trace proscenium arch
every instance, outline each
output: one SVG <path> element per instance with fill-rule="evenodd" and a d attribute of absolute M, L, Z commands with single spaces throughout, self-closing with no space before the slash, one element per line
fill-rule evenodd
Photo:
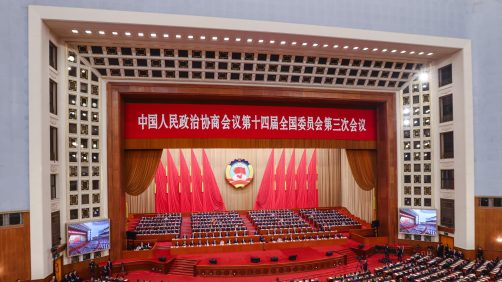
<path fill-rule="evenodd" d="M 364 149 L 377 149 L 377 184 L 376 188 L 377 218 L 380 222 L 379 235 L 388 236 L 390 242 L 397 241 L 397 167 L 395 99 L 395 92 L 375 92 L 294 88 L 259 87 L 247 86 L 198 85 L 110 82 L 107 86 L 107 134 L 108 180 L 108 212 L 111 223 L 111 246 L 110 255 L 112 260 L 122 259 L 122 251 L 125 247 L 126 216 L 124 184 L 124 153 L 125 149 L 180 148 L 204 147 L 209 148 L 246 148 L 301 147 Z M 293 139 L 179 139 L 125 140 L 123 133 L 124 105 L 126 102 L 193 103 L 214 103 L 226 104 L 230 103 L 305 106 L 371 108 L 376 110 L 377 128 L 377 141 Z"/>

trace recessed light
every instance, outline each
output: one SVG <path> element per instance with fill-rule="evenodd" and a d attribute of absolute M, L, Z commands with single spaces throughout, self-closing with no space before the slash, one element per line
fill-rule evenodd
<path fill-rule="evenodd" d="M 398 50 L 395 49 L 391 50 L 391 53 L 396 53 L 397 51 Z"/>
<path fill-rule="evenodd" d="M 382 51 L 383 53 L 387 52 L 387 49 L 382 49 Z"/>
<path fill-rule="evenodd" d="M 218 39 L 218 37 L 217 36 L 213 36 L 211 39 L 214 41 L 217 41 Z"/>
<path fill-rule="evenodd" d="M 192 35 L 188 35 L 187 38 L 191 40 L 195 37 Z"/>
<path fill-rule="evenodd" d="M 178 40 L 179 38 L 180 40 L 181 36 L 180 34 L 176 34 L 175 36 Z"/>
<path fill-rule="evenodd" d="M 373 48 L 372 50 L 373 52 L 378 51 L 378 48 Z"/>
<path fill-rule="evenodd" d="M 313 43 L 312 45 L 313 47 L 317 47 L 318 45 L 318 43 Z"/>
<path fill-rule="evenodd" d="M 333 48 L 338 48 L 340 46 L 338 45 L 333 45 Z"/>
<path fill-rule="evenodd" d="M 369 48 L 368 47 L 364 47 L 363 50 L 363 51 L 367 51 Z"/>
<path fill-rule="evenodd" d="M 270 40 L 269 43 L 271 44 L 275 44 L 275 40 Z"/>
<path fill-rule="evenodd" d="M 155 33 L 150 33 L 150 35 L 152 38 L 156 38 L 157 36 L 157 34 Z"/>
<path fill-rule="evenodd" d="M 259 39 L 258 42 L 259 44 L 260 42 L 260 44 L 264 42 L 264 40 L 263 39 Z"/>
<path fill-rule="evenodd" d="M 286 41 L 281 41 L 280 43 L 281 45 L 285 45 L 286 43 Z"/>
<path fill-rule="evenodd" d="M 224 37 L 224 41 L 229 41 L 229 37 Z"/>
<path fill-rule="evenodd" d="M 123 33 L 127 36 L 131 36 L 131 34 L 132 33 L 128 32 Z"/>
<path fill-rule="evenodd" d="M 100 31 L 97 32 L 101 35 L 105 35 L 105 31 L 100 30 Z"/>
<path fill-rule="evenodd" d="M 403 114 L 407 115 L 408 114 L 410 113 L 410 109 L 407 107 L 403 109 Z"/>
<path fill-rule="evenodd" d="M 357 46 L 353 47 L 353 50 L 358 50 L 359 48 L 360 47 Z"/>
<path fill-rule="evenodd" d="M 404 127 L 405 126 L 409 126 L 410 124 L 410 120 L 409 119 L 405 119 L 403 122 Z"/>
<path fill-rule="evenodd" d="M 144 33 L 140 32 L 138 34 L 139 37 L 143 37 L 144 35 Z"/>
<path fill-rule="evenodd" d="M 205 40 L 207 38 L 203 35 L 201 36 L 200 37 L 201 40 Z"/>
<path fill-rule="evenodd" d="M 346 45 L 342 48 L 344 49 L 348 49 L 350 47 Z"/>
<path fill-rule="evenodd" d="M 427 82 L 429 78 L 429 76 L 427 72 L 421 72 L 419 75 L 419 80 L 422 82 Z"/>
<path fill-rule="evenodd" d="M 117 34 L 118 36 L 118 32 L 114 31 L 113 30 L 112 35 L 116 36 Z"/>
<path fill-rule="evenodd" d="M 409 54 L 413 55 L 414 53 L 415 55 L 415 51 L 410 51 Z"/>
<path fill-rule="evenodd" d="M 425 53 L 423 52 L 419 52 L 418 55 L 423 55 Z"/>
<path fill-rule="evenodd" d="M 75 34 L 78 34 L 80 32 L 78 30 L 74 29 L 72 29 L 71 32 Z"/>
<path fill-rule="evenodd" d="M 328 47 L 328 44 L 323 44 L 322 48 L 323 47 L 324 48 Z"/>
<path fill-rule="evenodd" d="M 236 42 L 240 42 L 241 40 L 241 38 L 236 38 L 235 40 Z"/>
<path fill-rule="evenodd" d="M 75 57 L 73 56 L 68 56 L 68 61 L 73 62 L 75 61 Z"/>
<path fill-rule="evenodd" d="M 399 53 L 404 54 L 408 51 L 404 50 L 403 50 Z"/>
<path fill-rule="evenodd" d="M 303 41 L 302 46 L 306 46 L 307 44 L 308 43 L 304 42 Z"/>
<path fill-rule="evenodd" d="M 164 39 L 165 38 L 169 38 L 169 34 L 163 34 Z"/>
<path fill-rule="evenodd" d="M 293 45 L 293 46 L 297 44 L 297 42 L 292 42 L 291 45 Z"/>
<path fill-rule="evenodd" d="M 430 56 L 434 54 L 434 53 L 431 52 L 426 55 L 429 56 Z"/>
<path fill-rule="evenodd" d="M 251 43 L 253 40 L 254 39 L 248 38 L 247 41 L 249 43 Z"/>
<path fill-rule="evenodd" d="M 85 30 L 85 33 L 88 34 L 92 34 L 92 31 L 88 30 Z"/>

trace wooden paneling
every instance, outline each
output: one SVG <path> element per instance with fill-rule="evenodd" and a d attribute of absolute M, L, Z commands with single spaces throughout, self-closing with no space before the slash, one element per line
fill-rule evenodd
<path fill-rule="evenodd" d="M 476 198 L 475 203 L 475 236 L 476 248 L 481 247 L 484 251 L 485 257 L 489 258 L 502 257 L 502 242 L 497 242 L 497 238 L 502 238 L 502 208 L 498 207 L 480 207 Z"/>
<path fill-rule="evenodd" d="M 450 247 L 450 248 L 454 247 L 454 238 L 449 236 L 441 235 L 439 235 L 439 242 L 440 242 L 444 245 L 446 245 Z"/>
<path fill-rule="evenodd" d="M 108 83 L 107 113 L 108 117 L 108 174 L 109 214 L 111 222 L 111 240 L 112 248 L 110 254 L 113 260 L 121 257 L 120 246 L 125 247 L 125 196 L 122 190 L 123 176 L 123 170 L 122 163 L 125 144 L 122 132 L 123 128 L 123 106 L 125 102 L 218 104 L 269 105 L 283 105 L 315 107 L 360 108 L 377 109 L 377 138 L 376 142 L 378 166 L 377 185 L 377 217 L 380 221 L 379 234 L 388 236 L 391 241 L 395 241 L 397 232 L 397 191 L 396 126 L 394 93 L 315 89 L 263 87 L 243 87 L 214 85 L 142 84 L 141 83 Z M 280 147 L 306 147 L 310 146 L 329 147 L 334 147 L 336 143 L 328 145 L 327 141 L 317 144 L 300 140 L 280 144 L 281 140 L 246 140 L 239 144 L 240 147 L 254 148 L 275 146 Z M 171 140 L 172 147 L 200 147 L 205 144 L 209 147 L 230 147 L 236 140 L 223 140 L 224 144 L 217 140 L 191 140 L 188 146 L 185 140 Z M 349 142 L 344 145 L 367 149 L 376 147 L 374 143 Z M 167 143 L 155 144 L 153 140 L 151 146 L 158 146 L 164 148 Z M 131 141 L 128 146 L 141 146 L 135 141 Z"/>
<path fill-rule="evenodd" d="M 0 281 L 15 281 L 16 279 L 25 280 L 29 280 L 31 277 L 30 254 L 30 220 L 29 213 L 25 211 L 22 215 L 23 224 L 10 226 L 0 227 Z"/>

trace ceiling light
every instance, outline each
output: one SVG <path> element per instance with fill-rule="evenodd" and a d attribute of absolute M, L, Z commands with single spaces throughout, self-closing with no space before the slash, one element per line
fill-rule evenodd
<path fill-rule="evenodd" d="M 359 48 L 360 47 L 357 46 L 353 47 L 353 50 L 358 50 Z"/>
<path fill-rule="evenodd" d="M 164 39 L 165 38 L 169 38 L 169 34 L 163 34 Z"/>
<path fill-rule="evenodd" d="M 410 124 L 410 120 L 409 119 L 405 119 L 403 122 L 404 127 L 405 126 L 409 126 Z"/>
<path fill-rule="evenodd" d="M 128 32 L 123 33 L 127 36 L 131 36 L 131 34 L 132 33 Z"/>
<path fill-rule="evenodd" d="M 224 37 L 224 41 L 229 41 L 229 37 Z"/>
<path fill-rule="evenodd" d="M 281 41 L 280 43 L 281 45 L 285 45 L 286 43 L 286 41 Z"/>
<path fill-rule="evenodd" d="M 363 51 L 367 51 L 369 48 L 368 47 L 364 47 L 363 50 Z"/>
<path fill-rule="evenodd" d="M 179 38 L 180 40 L 181 36 L 180 34 L 176 34 L 175 36 L 178 40 Z"/>
<path fill-rule="evenodd" d="M 114 31 L 113 30 L 112 35 L 116 36 L 117 34 L 118 36 L 118 32 Z"/>
<path fill-rule="evenodd" d="M 350 47 L 346 45 L 342 48 L 344 49 L 348 49 Z"/>
<path fill-rule="evenodd" d="M 333 45 L 333 48 L 338 48 L 340 46 L 338 45 Z"/>
<path fill-rule="evenodd" d="M 428 79 L 429 77 L 427 72 L 424 71 L 419 74 L 419 79 L 421 82 L 425 82 L 429 80 Z"/>
<path fill-rule="evenodd" d="M 211 39 L 214 41 L 217 41 L 218 39 L 218 37 L 217 36 L 213 36 Z"/>
<path fill-rule="evenodd" d="M 399 53 L 404 54 L 408 51 L 403 50 Z"/>
<path fill-rule="evenodd" d="M 269 42 L 270 44 L 274 44 L 275 42 L 275 40 L 270 40 Z"/>
<path fill-rule="evenodd" d="M 188 35 L 187 38 L 191 40 L 195 37 L 192 35 Z"/>
<path fill-rule="evenodd" d="M 236 38 L 235 40 L 236 42 L 240 42 L 241 40 L 241 38 Z"/>
<path fill-rule="evenodd" d="M 423 55 L 424 54 L 423 50 L 422 52 L 419 52 L 418 55 Z"/>
<path fill-rule="evenodd" d="M 80 32 L 78 30 L 74 29 L 72 29 L 71 32 L 75 34 L 78 34 Z"/>
<path fill-rule="evenodd" d="M 248 38 L 247 41 L 249 43 L 251 43 L 253 40 L 254 39 Z"/>
<path fill-rule="evenodd" d="M 382 49 L 382 51 L 383 53 L 387 52 L 387 49 Z"/>
<path fill-rule="evenodd" d="M 97 32 L 101 35 L 105 35 L 105 31 L 101 31 L 103 30 Z"/>
<path fill-rule="evenodd" d="M 318 43 L 313 43 L 312 45 L 313 47 L 317 47 L 318 45 Z"/>
<path fill-rule="evenodd" d="M 265 40 L 262 39 L 258 40 L 258 44 L 259 42 L 260 44 L 264 42 L 264 41 Z"/>
<path fill-rule="evenodd" d="M 71 55 L 69 56 L 68 57 L 68 61 L 73 62 L 75 61 L 75 57 Z"/>
<path fill-rule="evenodd" d="M 303 41 L 302 46 L 306 46 L 307 44 L 308 43 L 304 42 Z"/>
<path fill-rule="evenodd" d="M 200 37 L 201 40 L 205 40 L 207 38 L 203 35 L 201 36 Z"/>
<path fill-rule="evenodd" d="M 414 53 L 415 55 L 415 51 L 410 51 L 409 54 L 413 55 Z"/>
<path fill-rule="evenodd" d="M 496 240 L 496 242 L 501 243 L 502 243 L 502 237 L 497 237 Z"/>
<path fill-rule="evenodd" d="M 92 31 L 88 30 L 85 30 L 85 33 L 88 34 L 92 34 Z"/>
<path fill-rule="evenodd" d="M 392 53 L 396 53 L 397 51 L 398 50 L 394 49 L 390 52 Z"/>
<path fill-rule="evenodd" d="M 373 52 L 378 51 L 378 48 L 373 48 L 372 50 Z"/>
<path fill-rule="evenodd" d="M 403 109 L 403 114 L 407 115 L 408 114 L 410 113 L 410 109 L 407 107 Z"/>
<path fill-rule="evenodd" d="M 296 45 L 298 43 L 296 42 L 292 42 L 291 45 Z"/>
<path fill-rule="evenodd" d="M 431 52 L 426 55 L 429 56 L 430 56 L 434 54 L 434 53 Z"/>
<path fill-rule="evenodd" d="M 143 37 L 144 35 L 144 33 L 140 32 L 138 34 L 139 37 Z"/>
<path fill-rule="evenodd" d="M 156 38 L 157 36 L 157 34 L 156 33 L 152 33 L 149 35 L 153 38 Z"/>
<path fill-rule="evenodd" d="M 329 47 L 328 46 L 328 44 L 323 44 L 323 48 Z"/>

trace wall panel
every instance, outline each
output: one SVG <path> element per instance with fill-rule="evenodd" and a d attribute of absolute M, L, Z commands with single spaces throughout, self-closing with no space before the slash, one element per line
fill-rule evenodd
<path fill-rule="evenodd" d="M 31 279 L 30 256 L 30 217 L 28 211 L 22 214 L 23 224 L 19 225 L 0 227 L 0 281 L 15 281 L 16 279 L 27 280 Z"/>

